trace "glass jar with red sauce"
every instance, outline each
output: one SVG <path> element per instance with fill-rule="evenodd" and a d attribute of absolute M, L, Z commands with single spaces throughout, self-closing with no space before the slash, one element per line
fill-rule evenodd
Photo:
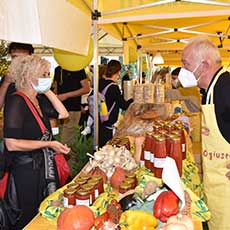
<path fill-rule="evenodd" d="M 90 194 L 90 200 L 89 205 L 92 205 L 95 200 L 95 195 L 94 188 L 95 184 L 94 186 L 91 182 L 91 184 L 87 183 L 83 185 L 82 184 L 82 189 L 88 191 Z"/>
<path fill-rule="evenodd" d="M 157 134 L 158 134 L 161 129 L 161 126 L 160 125 L 155 123 L 153 126 L 153 132 Z"/>
<path fill-rule="evenodd" d="M 130 190 L 131 190 L 131 185 L 127 183 L 122 182 L 119 187 L 119 195 L 121 196 L 122 195 Z"/>
<path fill-rule="evenodd" d="M 173 125 L 171 124 L 167 124 L 165 127 L 166 131 L 167 129 L 168 134 L 172 134 L 171 133 L 173 130 Z"/>
<path fill-rule="evenodd" d="M 144 155 L 145 167 L 151 170 L 151 156 L 152 140 L 152 134 L 151 132 L 147 132 L 146 135 L 144 146 Z"/>
<path fill-rule="evenodd" d="M 172 140 L 170 154 L 169 156 L 174 159 L 179 173 L 180 178 L 182 175 L 182 159 L 181 142 L 180 137 L 174 136 L 173 135 Z"/>
<path fill-rule="evenodd" d="M 144 167 L 145 165 L 144 152 L 144 145 L 142 145 L 141 153 L 139 165 L 141 166 L 139 167 Z"/>
<path fill-rule="evenodd" d="M 181 141 L 182 157 L 183 160 L 186 159 L 186 140 L 184 131 L 183 127 L 182 127 L 179 125 L 175 125 L 175 130 L 171 133 L 175 134 L 180 137 Z"/>
<path fill-rule="evenodd" d="M 98 180 L 90 179 L 90 181 L 89 179 L 87 183 L 93 185 L 94 198 L 96 199 L 99 195 L 98 184 Z"/>
<path fill-rule="evenodd" d="M 71 207 L 76 205 L 76 190 L 73 188 L 68 188 L 64 190 L 63 195 L 63 206 L 66 208 Z"/>
<path fill-rule="evenodd" d="M 160 137 L 156 139 L 155 144 L 155 151 L 154 168 L 154 174 L 157 178 L 161 178 L 162 176 L 163 166 L 164 168 L 166 157 L 167 157 L 166 148 L 166 142 L 164 137 Z"/>
<path fill-rule="evenodd" d="M 87 190 L 85 190 L 81 188 L 82 189 L 79 189 L 76 193 L 76 205 L 84 205 L 89 206 L 90 204 L 90 200 L 91 192 Z"/>
<path fill-rule="evenodd" d="M 136 185 L 137 183 L 137 178 L 135 173 L 133 172 L 126 172 L 126 178 L 130 178 L 134 179 L 135 183 Z"/>
<path fill-rule="evenodd" d="M 102 176 L 98 175 L 94 175 L 94 177 L 93 175 L 91 179 L 95 180 L 99 181 L 98 182 L 97 186 L 99 195 L 104 192 L 104 184 Z"/>
<path fill-rule="evenodd" d="M 166 151 L 168 157 L 170 155 L 172 140 L 172 138 L 176 136 L 175 134 L 171 133 L 172 134 L 168 134 L 166 137 Z"/>
<path fill-rule="evenodd" d="M 183 160 L 186 159 L 186 141 L 184 127 L 183 125 L 178 125 L 176 126 L 177 128 L 180 132 L 181 145 L 182 151 L 182 158 Z"/>
<path fill-rule="evenodd" d="M 136 187 L 136 183 L 134 178 L 126 178 L 122 181 L 125 183 L 129 184 L 131 189 L 134 189 Z"/>

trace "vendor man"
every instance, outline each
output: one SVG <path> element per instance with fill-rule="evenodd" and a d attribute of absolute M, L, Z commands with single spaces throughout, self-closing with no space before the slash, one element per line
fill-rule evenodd
<path fill-rule="evenodd" d="M 230 181 L 228 177 L 229 173 L 230 155 L 230 99 L 230 73 L 225 71 L 222 67 L 220 54 L 218 48 L 206 37 L 198 36 L 191 40 L 185 47 L 182 52 L 182 68 L 178 77 L 183 87 L 184 86 L 195 86 L 197 85 L 205 90 L 205 102 L 202 106 L 202 148 L 203 172 L 204 190 L 207 204 L 211 212 L 212 217 L 208 224 L 210 230 L 225 230 L 230 229 L 229 218 L 230 220 L 230 207 L 229 203 L 230 199 Z"/>

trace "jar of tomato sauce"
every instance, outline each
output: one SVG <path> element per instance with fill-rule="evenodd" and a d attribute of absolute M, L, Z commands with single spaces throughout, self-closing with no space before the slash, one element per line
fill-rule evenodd
<path fill-rule="evenodd" d="M 89 206 L 90 204 L 90 196 L 91 192 L 87 190 L 85 190 L 81 188 L 82 189 L 79 189 L 76 193 L 76 205 L 84 205 Z"/>
<path fill-rule="evenodd" d="M 125 193 L 131 189 L 131 185 L 127 183 L 122 182 L 119 187 L 119 194 L 120 196 Z"/>
<path fill-rule="evenodd" d="M 76 197 L 76 189 L 72 188 L 68 188 L 64 190 L 63 197 L 63 206 L 66 208 L 71 207 L 76 205 L 76 201 L 75 203 Z"/>
<path fill-rule="evenodd" d="M 155 151 L 154 168 L 154 175 L 159 178 L 163 177 L 162 176 L 163 166 L 164 168 L 166 157 L 167 157 L 166 148 L 166 142 L 164 137 L 160 137 L 156 139 L 155 144 Z"/>
<path fill-rule="evenodd" d="M 99 181 L 98 182 L 97 184 L 98 192 L 99 195 L 104 192 L 104 184 L 102 176 L 98 175 L 95 175 L 91 177 L 91 179 Z"/>
<path fill-rule="evenodd" d="M 151 132 L 147 132 L 146 135 L 144 146 L 144 155 L 145 167 L 151 170 L 151 156 L 152 140 L 152 134 Z"/>
<path fill-rule="evenodd" d="M 94 186 L 96 186 L 91 183 L 92 184 L 88 183 L 85 183 L 87 184 L 82 185 L 82 189 L 88 191 L 90 194 L 90 200 L 89 205 L 92 205 L 95 200 Z"/>
<path fill-rule="evenodd" d="M 129 184 L 131 189 L 134 189 L 136 187 L 136 183 L 134 178 L 125 178 L 123 182 Z"/>
<path fill-rule="evenodd" d="M 179 173 L 180 178 L 182 175 L 182 156 L 181 145 L 181 141 L 180 137 L 174 136 L 173 135 L 172 140 L 170 152 L 170 155 L 169 156 L 174 159 Z"/>

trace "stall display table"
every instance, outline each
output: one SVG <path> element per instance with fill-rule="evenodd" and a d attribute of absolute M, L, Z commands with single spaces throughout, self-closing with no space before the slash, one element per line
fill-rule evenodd
<path fill-rule="evenodd" d="M 23 229 L 26 230 L 55 230 L 57 229 L 55 225 L 50 224 L 50 221 L 40 215 L 38 215 Z M 195 221 L 194 224 L 194 230 L 202 230 L 202 223 L 197 221 Z"/>

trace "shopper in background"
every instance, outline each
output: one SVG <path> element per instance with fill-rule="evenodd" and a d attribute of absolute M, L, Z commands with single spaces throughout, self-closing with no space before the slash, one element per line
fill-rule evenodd
<path fill-rule="evenodd" d="M 103 121 L 105 122 L 100 121 L 99 124 L 99 147 L 101 147 L 105 145 L 113 136 L 114 124 L 117 122 L 118 118 L 119 110 L 120 108 L 124 110 L 126 110 L 133 101 L 133 99 L 126 101 L 124 99 L 118 85 L 116 83 L 117 80 L 120 76 L 121 65 L 119 61 L 115 60 L 112 60 L 108 63 L 106 72 L 105 77 L 99 80 L 99 92 L 102 92 L 105 87 L 111 84 L 109 87 L 105 95 L 106 104 L 109 112 L 112 107 L 112 110 L 107 121 Z"/>
<path fill-rule="evenodd" d="M 2 80 L 0 84 L 0 110 L 2 107 L 6 102 L 9 96 L 16 91 L 15 86 L 15 85 L 13 82 L 12 76 L 9 75 L 11 74 L 7 74 Z M 8 49 L 9 49 L 9 53 L 12 59 L 16 57 L 21 56 L 29 55 L 33 54 L 34 50 L 33 46 L 30 44 L 20 43 L 12 42 L 11 44 L 10 42 Z"/>
<path fill-rule="evenodd" d="M 181 69 L 181 67 L 179 67 L 175 68 L 171 73 L 171 76 L 172 88 L 175 89 L 179 88 L 181 86 L 178 78 L 179 73 Z"/>
<path fill-rule="evenodd" d="M 30 109 L 22 96 L 15 94 L 10 95 L 5 106 L 4 129 L 5 155 L 9 164 L 8 170 L 9 175 L 6 194 L 4 198 L 9 206 L 20 211 L 19 217 L 14 219 L 15 222 L 11 229 L 21 229 L 37 214 L 39 206 L 44 198 L 59 188 L 59 180 L 56 165 L 54 159 L 55 152 L 59 153 L 68 154 L 70 150 L 67 146 L 53 140 L 50 127 L 49 118 L 55 118 L 62 119 L 68 117 L 68 112 L 60 101 L 50 89 L 51 83 L 51 79 L 49 75 L 50 69 L 50 64 L 46 60 L 34 55 L 26 55 L 28 56 L 14 58 L 10 66 L 9 73 L 15 82 L 16 89 L 24 94 L 31 102 L 34 109 L 47 129 L 44 134 Z M 38 96 L 38 94 L 45 94 L 55 110 L 46 109 L 48 108 Z"/>
<path fill-rule="evenodd" d="M 87 135 L 91 133 L 94 120 L 93 122 L 93 116 L 92 112 L 93 108 L 89 108 L 89 115 L 87 119 L 86 126 L 82 132 L 80 133 L 83 135 Z M 99 65 L 99 79 L 101 79 L 105 77 L 105 75 L 107 68 L 107 64 L 103 64 Z M 88 97 L 93 95 L 93 91 L 91 91 L 91 92 L 88 96 Z M 93 89 L 93 84 L 92 87 Z M 88 98 L 87 100 L 89 100 Z"/>
<path fill-rule="evenodd" d="M 75 136 L 75 128 L 79 123 L 80 118 L 81 114 L 81 96 L 85 94 L 89 93 L 90 89 L 89 83 L 84 69 L 77 71 L 70 71 L 63 69 L 59 66 L 55 68 L 54 83 L 55 92 L 57 93 L 57 97 L 62 101 L 65 107 L 69 113 L 69 117 L 63 121 L 63 124 L 61 134 L 61 142 L 67 144 L 69 147 L 73 144 Z M 75 153 L 71 152 L 68 157 L 68 163 L 72 172 L 76 160 Z"/>
<path fill-rule="evenodd" d="M 204 190 L 207 204 L 211 212 L 211 219 L 208 224 L 210 230 L 218 230 L 229 229 L 230 209 L 229 203 L 230 199 L 230 159 L 229 155 L 230 131 L 230 73 L 225 71 L 222 66 L 220 53 L 216 45 L 211 42 L 207 37 L 194 37 L 185 47 L 182 52 L 182 67 L 178 77 L 183 87 L 191 87 L 197 85 L 205 90 L 205 103 L 202 107 L 203 116 L 202 123 L 202 153 Z"/>

